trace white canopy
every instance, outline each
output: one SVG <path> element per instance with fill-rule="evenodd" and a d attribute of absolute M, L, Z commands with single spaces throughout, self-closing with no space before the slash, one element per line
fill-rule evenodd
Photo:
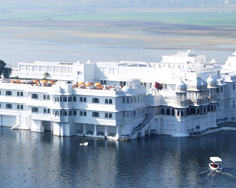
<path fill-rule="evenodd" d="M 222 159 L 218 157 L 210 157 L 210 160 L 213 162 L 222 162 Z"/>

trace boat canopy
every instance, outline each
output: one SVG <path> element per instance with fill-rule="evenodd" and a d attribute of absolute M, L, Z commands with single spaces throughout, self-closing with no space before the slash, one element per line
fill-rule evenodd
<path fill-rule="evenodd" d="M 210 160 L 213 162 L 222 162 L 222 159 L 218 157 L 210 157 Z"/>

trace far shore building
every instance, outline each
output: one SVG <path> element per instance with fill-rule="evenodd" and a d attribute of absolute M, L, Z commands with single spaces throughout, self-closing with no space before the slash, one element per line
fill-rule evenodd
<path fill-rule="evenodd" d="M 114 139 L 132 139 L 152 134 L 165 134 L 175 136 L 188 136 L 193 133 L 216 127 L 218 123 L 236 121 L 236 52 L 226 60 L 224 66 L 214 59 L 209 61 L 202 55 L 196 55 L 191 51 L 183 51 L 173 55 L 164 55 L 161 62 L 126 61 L 110 62 L 99 62 L 93 61 L 68 63 L 56 62 L 46 62 L 18 63 L 18 68 L 14 69 L 11 76 L 20 79 L 2 79 L 0 85 L 0 125 L 10 127 L 14 129 L 27 129 L 38 132 L 50 131 L 53 135 L 64 136 L 73 136 L 73 135 Z M 42 80 L 46 72 L 48 75 L 47 80 Z"/>

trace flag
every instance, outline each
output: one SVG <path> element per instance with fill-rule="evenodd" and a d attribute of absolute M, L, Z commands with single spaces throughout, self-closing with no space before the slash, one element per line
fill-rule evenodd
<path fill-rule="evenodd" d="M 159 90 L 162 90 L 163 88 L 163 87 L 160 83 L 156 82 L 155 83 L 155 88 Z"/>

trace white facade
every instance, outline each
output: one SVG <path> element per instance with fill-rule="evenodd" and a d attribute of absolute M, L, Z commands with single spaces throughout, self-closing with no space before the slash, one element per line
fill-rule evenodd
<path fill-rule="evenodd" d="M 163 56 L 162 62 L 132 62 L 128 61 L 112 62 L 96 62 L 88 61 L 84 63 L 79 62 L 73 63 L 45 62 L 18 63 L 18 70 L 13 71 L 12 76 L 23 78 L 42 79 L 45 73 L 49 73 L 48 79 L 57 80 L 56 84 L 51 87 L 28 84 L 4 83 L 4 79 L 0 85 L 1 94 L 0 98 L 1 104 L 0 117 L 2 126 L 30 129 L 37 132 L 50 131 L 55 135 L 62 136 L 78 135 L 82 136 L 103 137 L 117 139 L 128 138 L 132 139 L 147 134 L 167 134 L 175 136 L 187 136 L 196 131 L 202 131 L 214 127 L 219 123 L 235 120 L 236 104 L 236 52 L 230 57 L 222 67 L 216 60 L 207 61 L 205 56 L 196 56 L 191 50 L 173 55 Z M 76 82 L 88 82 L 99 83 L 103 84 L 103 89 L 92 86 L 76 86 Z"/>

